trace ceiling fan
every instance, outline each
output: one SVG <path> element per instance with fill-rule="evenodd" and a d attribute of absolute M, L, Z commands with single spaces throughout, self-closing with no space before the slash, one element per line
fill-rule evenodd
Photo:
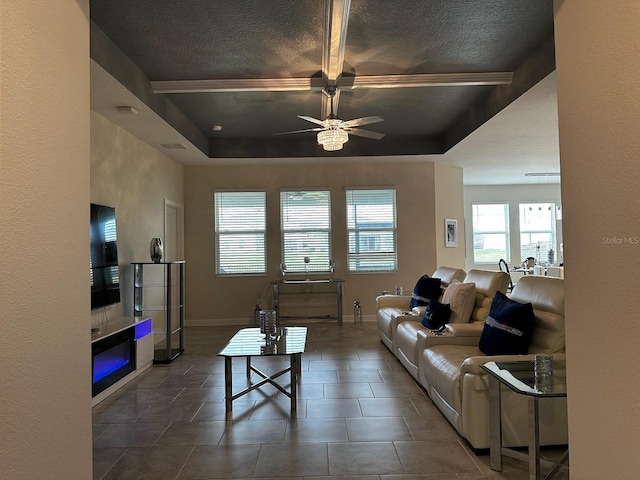
<path fill-rule="evenodd" d="M 324 88 L 323 93 L 329 97 L 331 102 L 331 109 L 330 113 L 324 120 L 320 120 L 313 117 L 302 115 L 298 115 L 299 118 L 321 126 L 314 128 L 278 133 L 275 135 L 281 135 L 306 132 L 318 132 L 317 137 L 318 144 L 322 145 L 324 150 L 329 151 L 335 151 L 343 148 L 343 144 L 349 140 L 348 134 L 379 140 L 385 136 L 385 134 L 355 127 L 381 122 L 384 120 L 378 116 L 373 116 L 363 117 L 345 121 L 340 119 L 335 113 L 333 101 L 338 91 L 338 87 L 332 86 Z"/>

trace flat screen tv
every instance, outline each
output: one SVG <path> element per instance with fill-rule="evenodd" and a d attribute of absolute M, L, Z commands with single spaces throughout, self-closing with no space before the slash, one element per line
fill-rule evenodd
<path fill-rule="evenodd" d="M 119 272 L 115 210 L 113 207 L 95 204 L 91 204 L 90 223 L 90 267 L 91 289 L 91 309 L 96 309 L 120 302 L 120 279 Z"/>

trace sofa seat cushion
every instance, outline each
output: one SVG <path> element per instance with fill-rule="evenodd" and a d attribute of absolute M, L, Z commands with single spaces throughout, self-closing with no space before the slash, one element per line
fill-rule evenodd
<path fill-rule="evenodd" d="M 438 392 L 441 398 L 452 408 L 457 412 L 461 412 L 462 404 L 461 381 L 461 367 L 466 358 L 483 354 L 476 346 L 452 345 L 438 345 L 425 349 L 421 352 L 420 367 L 423 376 L 429 386 Z"/>

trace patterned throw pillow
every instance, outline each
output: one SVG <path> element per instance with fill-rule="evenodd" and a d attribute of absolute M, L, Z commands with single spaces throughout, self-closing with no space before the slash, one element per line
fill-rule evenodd
<path fill-rule="evenodd" d="M 419 279 L 413 290 L 410 302 L 410 307 L 411 309 L 417 306 L 424 306 L 428 304 L 431 299 L 439 299 L 442 291 L 441 286 L 441 279 L 437 278 L 432 278 L 427 275 L 425 275 Z"/>
<path fill-rule="evenodd" d="M 431 300 L 427 306 L 421 324 L 427 328 L 433 330 L 440 330 L 449 320 L 451 312 L 450 305 L 441 303 L 437 300 Z"/>
<path fill-rule="evenodd" d="M 476 295 L 475 283 L 462 283 L 455 281 L 447 286 L 443 295 L 442 303 L 449 304 L 451 309 L 451 315 L 449 323 L 469 323 L 475 303 Z"/>
<path fill-rule="evenodd" d="M 485 355 L 503 355 L 526 354 L 530 345 L 535 324 L 535 318 L 532 303 L 523 304 L 512 300 L 502 293 L 497 292 L 492 302 L 491 308 L 479 341 L 479 348 Z"/>

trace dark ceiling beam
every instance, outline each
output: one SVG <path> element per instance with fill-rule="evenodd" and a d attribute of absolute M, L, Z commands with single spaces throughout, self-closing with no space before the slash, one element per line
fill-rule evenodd
<path fill-rule="evenodd" d="M 323 51 L 322 62 L 322 73 L 325 86 L 330 87 L 336 87 L 343 71 L 348 21 L 350 6 L 350 0 L 325 0 L 324 7 Z M 333 97 L 322 94 L 321 117 L 323 119 L 327 118 L 332 111 L 332 107 L 337 111 L 340 93 L 337 89 Z"/>
<path fill-rule="evenodd" d="M 264 92 L 322 90 L 325 85 L 324 80 L 318 77 L 312 78 L 281 78 L 247 79 L 191 80 L 167 81 L 151 81 L 151 87 L 155 93 L 202 93 L 259 91 Z"/>
<path fill-rule="evenodd" d="M 554 38 L 552 34 L 520 64 L 514 72 L 512 82 L 505 85 L 497 85 L 490 94 L 471 107 L 446 133 L 444 137 L 445 152 L 457 144 L 474 131 L 555 70 L 555 45 Z"/>
<path fill-rule="evenodd" d="M 365 76 L 358 76 L 352 77 L 353 82 L 348 88 L 354 89 L 359 88 L 396 88 L 419 87 L 444 86 L 476 86 L 499 85 L 508 84 L 512 82 L 513 76 L 513 72 L 489 72 L 481 73 L 459 73 L 425 74 L 387 75 Z M 342 89 L 347 89 L 347 86 L 341 86 Z"/>

